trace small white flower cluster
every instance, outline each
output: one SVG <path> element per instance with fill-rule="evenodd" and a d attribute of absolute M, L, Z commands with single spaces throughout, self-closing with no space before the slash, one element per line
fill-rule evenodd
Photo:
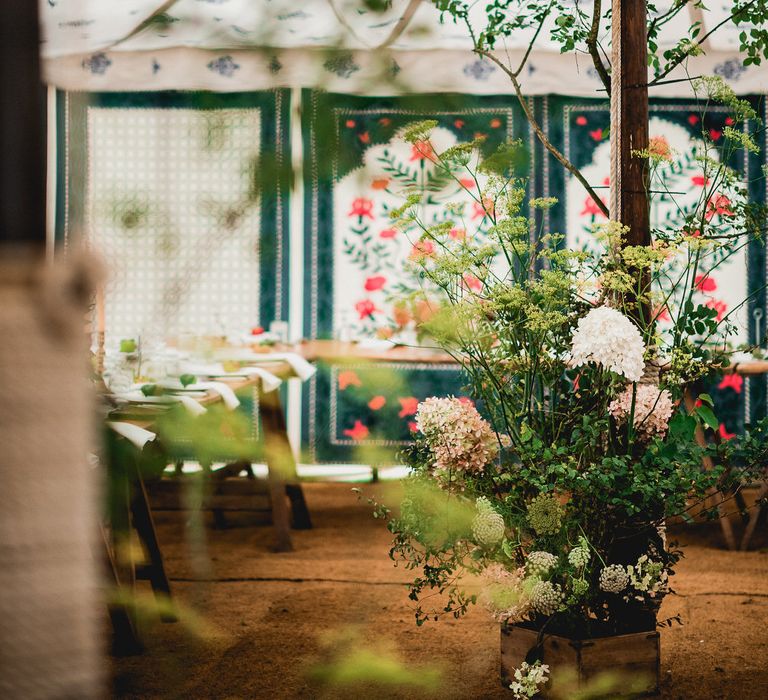
<path fill-rule="evenodd" d="M 624 566 L 617 564 L 613 564 L 606 567 L 600 572 L 599 583 L 601 590 L 610 593 L 618 594 L 625 590 L 629 583 L 629 577 Z"/>
<path fill-rule="evenodd" d="M 653 599 L 660 592 L 665 592 L 668 580 L 668 575 L 662 564 L 650 560 L 646 554 L 640 556 L 636 564 L 627 566 L 627 573 L 630 587 L 639 593 L 647 595 Z"/>
<path fill-rule="evenodd" d="M 599 581 L 601 590 L 617 594 L 629 589 L 624 598 L 628 600 L 633 597 L 641 601 L 647 596 L 654 599 L 658 594 L 666 592 L 668 581 L 668 574 L 663 565 L 650 559 L 648 555 L 644 554 L 640 556 L 635 564 L 626 566 L 615 564 L 609 565 L 602 570 Z"/>
<path fill-rule="evenodd" d="M 570 564 L 576 568 L 584 568 L 589 562 L 590 558 L 590 554 L 587 541 L 584 537 L 580 537 L 578 546 L 571 549 L 568 555 L 568 560 Z"/>
<path fill-rule="evenodd" d="M 533 698 L 539 693 L 540 687 L 546 684 L 549 679 L 549 666 L 538 661 L 533 664 L 529 664 L 524 661 L 519 668 L 515 670 L 514 675 L 515 681 L 510 684 L 510 689 L 513 693 L 512 697 L 516 700 L 522 700 L 526 698 Z"/>
<path fill-rule="evenodd" d="M 541 578 L 545 577 L 549 572 L 553 568 L 557 565 L 558 557 L 546 551 L 535 551 L 529 553 L 526 558 L 525 569 L 526 575 Z"/>
<path fill-rule="evenodd" d="M 541 614 L 548 616 L 554 614 L 559 609 L 563 602 L 564 596 L 561 586 L 548 581 L 538 581 L 534 586 L 531 592 L 531 604 L 532 608 Z"/>
<path fill-rule="evenodd" d="M 666 389 L 662 390 L 655 384 L 641 384 L 636 386 L 634 416 L 633 422 L 638 438 L 647 441 L 657 435 L 663 437 L 666 433 L 669 421 L 674 411 L 674 406 L 671 394 Z M 629 385 L 609 406 L 609 412 L 616 420 L 619 426 L 627 422 L 632 411 L 633 386 Z"/>
<path fill-rule="evenodd" d="M 475 541 L 480 545 L 491 546 L 499 544 L 503 539 L 505 532 L 505 523 L 503 518 L 493 507 L 489 500 L 484 497 L 479 497 L 476 502 L 477 515 L 474 518 L 472 524 L 472 530 Z"/>
<path fill-rule="evenodd" d="M 630 319 L 617 310 L 606 306 L 600 306 L 590 310 L 586 316 L 580 319 L 572 340 L 571 357 L 576 366 L 593 362 L 625 377 L 630 381 L 638 382 L 643 375 L 645 347 L 640 332 Z"/>

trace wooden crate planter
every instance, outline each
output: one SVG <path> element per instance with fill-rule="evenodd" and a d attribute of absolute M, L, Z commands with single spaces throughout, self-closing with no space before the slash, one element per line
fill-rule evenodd
<path fill-rule="evenodd" d="M 659 633 L 654 631 L 580 640 L 549 634 L 544 635 L 542 663 L 550 666 L 551 681 L 542 693 L 542 698 L 569 689 L 583 688 L 598 676 L 607 672 L 614 673 L 619 681 L 623 679 L 632 684 L 632 690 L 639 694 L 650 695 L 659 693 L 660 659 L 660 646 Z M 501 625 L 501 681 L 507 689 L 514 679 L 514 672 L 522 663 L 531 649 L 537 644 L 538 632 L 513 625 Z M 558 687 L 558 677 L 561 673 L 561 677 Z"/>

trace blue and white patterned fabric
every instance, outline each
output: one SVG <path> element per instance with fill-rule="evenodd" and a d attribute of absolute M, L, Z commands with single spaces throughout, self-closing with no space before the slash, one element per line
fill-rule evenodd
<path fill-rule="evenodd" d="M 370 11 L 358 0 L 179 0 L 170 4 L 161 0 L 41 0 L 44 66 L 48 82 L 68 90 L 116 90 L 208 89 L 219 91 L 249 91 L 280 87 L 324 87 L 331 91 L 389 95 L 407 88 L 420 92 L 459 91 L 470 94 L 501 94 L 510 91 L 507 77 L 490 63 L 473 58 L 467 30 L 449 21 L 441 23 L 439 13 L 432 3 L 418 0 L 393 0 L 385 12 Z M 570 54 L 561 54 L 545 28 L 530 59 L 528 74 L 521 78 L 526 95 L 558 94 L 567 84 L 569 94 L 593 97 L 602 86 L 590 62 Z M 742 66 L 738 56 L 738 28 L 728 22 L 709 38 L 707 54 L 688 60 L 687 75 L 719 74 L 741 95 L 766 91 L 766 68 Z M 659 43 L 662 50 L 685 34 L 692 19 L 683 11 L 664 27 Z M 729 17 L 731 3 L 717 2 L 701 12 L 704 32 Z M 499 47 L 502 57 L 513 62 L 525 51 L 529 37 L 522 32 Z M 655 97 L 681 97 L 681 85 L 674 82 L 655 88 Z M 474 4 L 473 25 L 482 29 L 485 3 Z M 682 67 L 668 76 L 669 81 L 687 76 Z M 665 13 L 670 2 L 656 2 L 657 12 Z M 396 74 L 399 86 L 391 85 Z"/>

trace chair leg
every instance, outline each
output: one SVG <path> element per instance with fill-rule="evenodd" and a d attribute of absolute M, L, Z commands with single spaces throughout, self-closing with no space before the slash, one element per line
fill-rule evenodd
<path fill-rule="evenodd" d="M 759 520 L 767 505 L 760 502 L 768 495 L 768 482 L 765 482 L 758 493 L 755 506 L 750 516 L 740 544 L 740 548 L 743 552 L 747 550 Z"/>
<path fill-rule="evenodd" d="M 131 511 L 133 518 L 133 524 L 146 550 L 149 560 L 149 564 L 146 568 L 152 588 L 156 595 L 161 594 L 171 598 L 171 590 L 164 563 L 143 479 L 140 473 L 136 473 L 135 493 L 131 503 Z M 176 616 L 167 613 L 162 616 L 163 621 L 176 621 Z"/>

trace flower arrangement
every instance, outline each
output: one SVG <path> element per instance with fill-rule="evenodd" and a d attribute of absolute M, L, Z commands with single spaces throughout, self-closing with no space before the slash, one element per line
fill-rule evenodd
<path fill-rule="evenodd" d="M 479 142 L 429 151 L 431 160 L 449 176 L 478 185 L 468 192 L 490 217 L 481 236 L 451 236 L 454 229 L 469 230 L 461 204 L 451 206 L 452 218 L 430 226 L 418 218 L 424 192 L 410 192 L 392 218 L 403 231 L 419 227 L 421 244 L 429 243 L 432 254 L 411 260 L 422 281 L 424 298 L 440 301 L 421 329 L 463 366 L 472 400 L 433 396 L 418 406 L 415 443 L 403 455 L 412 469 L 399 515 L 384 509 L 394 541 L 390 556 L 417 574 L 409 587 L 418 625 L 446 614 L 460 617 L 479 598 L 496 620 L 581 638 L 652 630 L 680 553 L 664 539 L 665 518 L 686 513 L 709 493 L 736 488 L 765 456 L 765 426 L 757 426 L 751 435 L 722 444 L 701 439 L 719 428 L 711 397 L 696 390 L 699 379 L 729 364 L 733 319 L 694 301 L 697 284 L 741 243 L 758 236 L 745 203 L 727 222 L 707 214 L 720 184 L 734 180 L 722 161 L 702 160 L 709 188 L 680 229 L 656 231 L 652 246 L 626 246 L 626 227 L 610 221 L 595 228 L 599 250 L 568 250 L 562 236 L 536 231 L 534 218 L 526 214 L 522 184 L 505 175 L 516 144 L 507 145 L 471 169 Z M 538 685 L 545 667 L 526 669 L 517 680 L 519 698 Z M 416 144 L 429 144 L 430 122 L 413 126 L 404 137 Z M 529 212 L 556 205 L 553 199 L 528 201 Z M 426 608 L 425 599 L 435 591 L 443 595 L 436 609 Z M 685 392 L 697 396 L 696 405 L 683 410 Z M 742 118 L 753 118 L 742 104 Z M 467 286 L 468 275 L 480 284 Z M 671 269 L 686 272 L 672 278 Z"/>

